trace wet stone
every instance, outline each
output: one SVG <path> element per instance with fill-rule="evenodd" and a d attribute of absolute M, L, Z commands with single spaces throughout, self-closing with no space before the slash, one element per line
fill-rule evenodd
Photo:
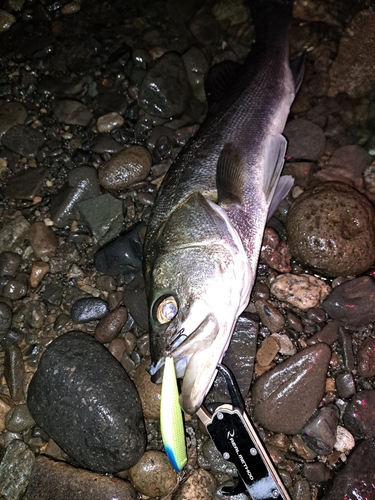
<path fill-rule="evenodd" d="M 116 112 L 112 112 L 98 118 L 96 126 L 99 133 L 109 132 L 113 130 L 122 126 L 124 122 L 124 120 L 122 116 Z"/>
<path fill-rule="evenodd" d="M 313 335 L 307 340 L 307 344 L 310 345 L 314 344 L 318 342 L 323 342 L 329 345 L 333 344 L 337 341 L 340 322 L 335 320 L 329 322 L 319 331 Z"/>
<path fill-rule="evenodd" d="M 44 258 L 53 256 L 55 254 L 57 246 L 57 239 L 51 227 L 47 226 L 44 222 L 35 222 L 30 226 L 29 231 L 29 240 L 35 254 L 37 258 Z"/>
<path fill-rule="evenodd" d="M 130 314 L 134 319 L 134 320 L 141 329 L 145 331 L 148 331 L 149 322 L 148 319 L 149 310 L 146 296 L 146 292 L 144 286 L 144 282 L 142 274 L 139 272 L 135 278 L 128 287 L 125 288 L 123 295 L 123 300 L 124 304 L 127 308 Z"/>
<path fill-rule="evenodd" d="M 224 459 L 221 453 L 220 453 L 211 439 L 207 439 L 202 447 L 202 451 L 203 457 L 200 457 L 200 466 L 203 468 L 209 468 L 212 472 L 220 474 L 227 474 L 235 477 L 239 476 L 235 465 L 229 461 Z"/>
<path fill-rule="evenodd" d="M 82 469 L 77 468 L 63 462 L 56 462 L 42 455 L 36 459 L 32 472 L 26 494 L 23 500 L 48 500 L 52 498 L 55 500 L 64 500 L 78 498 L 82 500 L 136 500 L 137 494 L 132 485 L 127 481 L 112 477 L 98 474 Z"/>
<path fill-rule="evenodd" d="M 333 484 L 328 494 L 324 496 L 324 500 L 341 500 L 344 498 L 348 500 L 361 500 L 373 498 L 374 493 L 375 473 L 374 467 L 375 459 L 375 442 L 372 440 L 365 440 L 358 443 L 353 451 L 350 455 L 346 465 L 339 471 L 334 479 Z"/>
<path fill-rule="evenodd" d="M 327 296 L 331 289 L 326 283 L 310 275 L 302 275 L 284 274 L 279 276 L 272 282 L 270 290 L 272 294 L 282 301 L 285 301 L 298 308 L 304 310 L 319 306 L 322 300 Z"/>
<path fill-rule="evenodd" d="M 4 376 L 12 398 L 16 402 L 17 402 L 23 399 L 23 384 L 25 373 L 25 368 L 22 354 L 20 348 L 16 345 L 11 345 L 5 348 L 4 366 Z"/>
<path fill-rule="evenodd" d="M 288 245 L 294 257 L 299 260 L 302 264 L 312 268 L 321 274 L 331 277 L 357 275 L 369 269 L 375 260 L 375 209 L 369 200 L 355 189 L 345 184 L 338 182 L 326 182 L 306 191 L 295 200 L 288 212 L 286 228 Z"/>
<path fill-rule="evenodd" d="M 34 453 L 31 450 L 22 440 L 14 439 L 6 448 L 0 464 L 0 497 L 9 500 L 17 500 L 23 497 L 23 495 L 27 487 L 35 459 Z"/>
<path fill-rule="evenodd" d="M 345 398 L 343 399 L 349 398 L 355 394 L 356 390 L 354 379 L 352 373 L 341 373 L 336 376 L 336 388 L 338 393 L 340 397 Z"/>
<path fill-rule="evenodd" d="M 186 108 L 188 103 L 190 91 L 184 63 L 181 57 L 176 52 L 167 52 L 160 58 L 146 75 L 141 84 L 139 90 L 139 96 L 138 101 L 140 106 L 149 114 L 160 117 L 167 118 L 182 114 Z"/>
<path fill-rule="evenodd" d="M 107 315 L 109 311 L 109 307 L 107 302 L 105 300 L 98 297 L 89 297 L 83 298 L 77 300 L 73 305 L 70 312 L 72 320 L 76 323 L 83 323 L 91 321 L 100 319 Z"/>
<path fill-rule="evenodd" d="M 336 435 L 340 412 L 336 405 L 330 404 L 319 409 L 316 414 L 314 414 L 304 426 L 301 432 L 301 436 L 303 440 L 309 448 L 319 455 L 329 455 L 333 450 L 334 445 L 336 441 Z"/>
<path fill-rule="evenodd" d="M 300 480 L 295 483 L 295 484 L 292 490 L 292 496 L 293 500 L 309 500 L 311 499 L 309 483 L 305 480 Z"/>
<path fill-rule="evenodd" d="M 30 413 L 26 404 L 20 404 L 13 407 L 8 413 L 5 420 L 6 429 L 11 432 L 21 432 L 30 427 L 34 425 L 35 423 Z"/>
<path fill-rule="evenodd" d="M 358 350 L 357 355 L 357 369 L 358 375 L 367 378 L 372 378 L 375 374 L 375 338 L 369 337 L 361 344 Z"/>
<path fill-rule="evenodd" d="M 23 298 L 27 293 L 27 284 L 16 279 L 12 279 L 4 286 L 2 294 L 4 297 L 14 301 Z"/>
<path fill-rule="evenodd" d="M 374 438 L 375 436 L 375 390 L 365 390 L 356 393 L 346 407 L 344 415 L 344 421 L 345 427 L 357 437 Z"/>
<path fill-rule="evenodd" d="M 141 407 L 135 387 L 121 366 L 107 349 L 89 335 L 82 332 L 73 331 L 59 337 L 50 344 L 41 359 L 38 369 L 30 383 L 27 402 L 31 413 L 37 424 L 80 466 L 99 472 L 114 472 L 127 469 L 138 462 L 144 451 L 146 439 Z"/>
<path fill-rule="evenodd" d="M 209 472 L 205 470 L 199 469 L 201 470 L 193 470 L 186 480 L 186 481 L 182 483 L 178 490 L 173 496 L 173 500 L 187 500 L 191 499 L 208 500 L 212 500 L 213 496 L 216 486 L 216 481 L 213 475 Z"/>
<path fill-rule="evenodd" d="M 89 110 L 86 105 L 77 101 L 71 100 L 61 100 L 59 101 L 53 101 L 52 106 L 54 116 L 60 121 L 66 124 L 70 125 L 87 126 L 93 118 L 92 114 Z"/>
<path fill-rule="evenodd" d="M 41 193 L 41 189 L 46 178 L 47 170 L 43 167 L 39 167 L 37 168 L 30 168 L 19 173 L 10 178 L 4 190 L 4 196 L 18 200 L 32 200 Z"/>
<path fill-rule="evenodd" d="M 266 326 L 273 333 L 278 333 L 283 328 L 285 324 L 285 320 L 282 314 L 273 306 L 269 302 L 265 300 L 259 300 L 255 302 L 255 307 L 258 314 L 264 326 Z"/>
<path fill-rule="evenodd" d="M 375 298 L 375 281 L 370 276 L 365 276 L 342 283 L 344 284 L 336 286 L 328 297 L 323 303 L 323 308 L 331 318 L 339 320 L 355 326 L 363 326 L 375 321 L 375 312 L 373 305 Z"/>
<path fill-rule="evenodd" d="M 194 95 L 199 101 L 204 102 L 206 101 L 206 96 L 204 86 L 204 81 L 209 68 L 208 62 L 206 57 L 204 53 L 199 49 L 193 45 L 183 56 L 183 60 L 185 65 L 187 77 L 189 83 Z"/>
<path fill-rule="evenodd" d="M 288 140 L 287 156 L 292 160 L 298 160 L 311 161 L 318 160 L 324 153 L 326 141 L 325 135 L 321 127 L 303 118 L 288 121 L 285 128 L 284 133 Z"/>
<path fill-rule="evenodd" d="M 254 416 L 257 421 L 266 428 L 275 432 L 281 432 L 287 434 L 296 434 L 311 416 L 320 402 L 325 390 L 326 373 L 331 356 L 331 350 L 327 345 L 322 343 L 304 349 L 261 376 L 252 387 L 252 403 L 254 407 Z M 282 392 L 283 397 L 279 398 Z"/>
<path fill-rule="evenodd" d="M 155 384 L 152 382 L 149 374 L 146 370 L 151 364 L 151 359 L 146 359 L 137 366 L 133 376 L 133 381 L 137 389 L 142 405 L 144 417 L 148 419 L 160 419 L 160 414 L 161 385 Z"/>
<path fill-rule="evenodd" d="M 306 479 L 311 482 L 316 483 L 326 482 L 330 479 L 331 473 L 330 469 L 322 462 L 316 463 L 305 463 L 303 467 L 303 474 Z"/>
<path fill-rule="evenodd" d="M 340 327 L 338 336 L 339 344 L 339 349 L 341 353 L 345 368 L 349 371 L 353 371 L 355 364 L 355 360 L 353 350 L 352 338 L 350 333 L 344 329 L 345 328 Z"/>
<path fill-rule="evenodd" d="M 346 176 L 354 180 L 356 177 L 360 177 L 363 173 L 367 165 L 371 164 L 372 157 L 365 149 L 357 145 L 346 145 L 339 148 L 334 151 L 328 162 L 328 165 L 332 165 L 341 170 L 342 169 Z"/>
<path fill-rule="evenodd" d="M 44 134 L 26 125 L 16 125 L 8 130 L 2 137 L 2 145 L 6 147 L 10 150 L 24 157 L 29 158 L 35 157 L 37 153 L 46 140 Z"/>
<path fill-rule="evenodd" d="M 10 307 L 4 302 L 0 302 L 0 339 L 2 334 L 7 331 L 10 327 L 12 322 L 12 311 Z"/>
<path fill-rule="evenodd" d="M 112 341 L 119 333 L 126 322 L 127 318 L 127 310 L 123 306 L 111 311 L 111 312 L 99 321 L 95 329 L 94 335 L 97 340 L 102 343 L 108 343 Z"/>
<path fill-rule="evenodd" d="M 13 276 L 17 273 L 19 266 L 21 262 L 21 256 L 14 252 L 1 252 L 0 257 L 0 276 Z"/>
<path fill-rule="evenodd" d="M 260 255 L 262 260 L 266 262 L 269 266 L 281 273 L 287 273 L 291 272 L 291 267 L 290 263 L 291 255 L 289 250 L 285 243 L 282 241 L 276 231 L 272 228 L 267 227 L 265 230 Z"/>
<path fill-rule="evenodd" d="M 257 362 L 262 366 L 266 367 L 272 362 L 278 352 L 280 348 L 279 343 L 276 338 L 271 336 L 266 338 L 262 343 L 260 347 L 257 352 L 256 357 Z"/>
<path fill-rule="evenodd" d="M 122 146 L 108 133 L 101 133 L 96 135 L 92 142 L 90 143 L 90 147 L 92 151 L 96 152 L 101 154 L 106 153 L 114 154 L 119 152 L 122 150 Z"/>
<path fill-rule="evenodd" d="M 27 111 L 25 107 L 21 103 L 17 102 L 9 102 L 0 106 L 0 138 L 7 131 L 11 128 L 16 125 L 20 125 L 24 123 L 27 117 Z"/>

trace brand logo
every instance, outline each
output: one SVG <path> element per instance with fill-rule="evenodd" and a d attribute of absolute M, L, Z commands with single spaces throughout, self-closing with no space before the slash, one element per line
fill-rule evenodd
<path fill-rule="evenodd" d="M 251 472 L 243 456 L 240 452 L 238 447 L 234 439 L 235 431 L 233 430 L 227 432 L 227 438 L 231 444 L 237 455 L 246 472 L 247 475 L 251 481 L 254 481 L 254 477 Z"/>

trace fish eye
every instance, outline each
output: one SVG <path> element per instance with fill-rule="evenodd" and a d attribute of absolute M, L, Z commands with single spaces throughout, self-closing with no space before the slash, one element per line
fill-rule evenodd
<path fill-rule="evenodd" d="M 163 324 L 170 322 L 177 314 L 178 310 L 178 305 L 176 299 L 172 296 L 165 297 L 156 305 L 155 316 L 158 323 Z"/>

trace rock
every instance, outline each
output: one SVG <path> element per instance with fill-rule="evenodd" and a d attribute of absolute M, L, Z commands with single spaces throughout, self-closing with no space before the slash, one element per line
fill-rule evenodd
<path fill-rule="evenodd" d="M 138 103 L 148 113 L 152 115 L 164 118 L 170 118 L 174 116 L 182 114 L 186 108 L 188 103 L 190 92 L 184 62 L 179 54 L 172 52 L 167 52 L 159 58 L 155 64 L 147 74 L 140 85 Z"/>
<path fill-rule="evenodd" d="M 4 363 L 4 374 L 7 385 L 11 396 L 14 402 L 20 402 L 23 398 L 23 385 L 25 374 L 25 368 L 22 353 L 18 345 L 10 345 L 3 350 L 5 350 Z"/>
<path fill-rule="evenodd" d="M 357 369 L 358 375 L 367 378 L 372 378 L 375 374 L 375 338 L 369 337 L 362 342 L 358 350 L 357 355 Z"/>
<path fill-rule="evenodd" d="M 326 139 L 323 130 L 316 124 L 303 118 L 298 118 L 287 123 L 284 130 L 284 134 L 288 140 L 287 156 L 292 160 L 314 161 L 319 159 L 323 154 L 325 150 Z"/>
<path fill-rule="evenodd" d="M 339 320 L 334 320 L 325 324 L 323 328 L 319 331 L 313 335 L 306 341 L 308 345 L 312 345 L 318 342 L 323 342 L 329 345 L 334 344 L 338 339 L 338 332 L 340 324 Z"/>
<path fill-rule="evenodd" d="M 276 231 L 274 229 L 267 227 L 264 234 L 263 239 L 260 256 L 262 260 L 268 264 L 271 267 L 281 273 L 287 273 L 291 272 L 291 267 L 290 263 L 291 255 L 289 250 L 285 243 L 280 238 Z"/>
<path fill-rule="evenodd" d="M 12 127 L 16 125 L 20 125 L 24 123 L 27 117 L 27 111 L 24 105 L 18 102 L 8 102 L 0 106 L 0 137 Z"/>
<path fill-rule="evenodd" d="M 144 284 L 144 280 L 141 272 L 138 273 L 132 282 L 125 288 L 123 296 L 123 301 L 129 312 L 139 327 L 144 331 L 148 331 L 149 325 L 149 312 L 145 289 Z"/>
<path fill-rule="evenodd" d="M 273 282 L 270 289 L 272 294 L 282 301 L 285 301 L 294 306 L 302 310 L 307 310 L 319 306 L 322 301 L 329 293 L 331 289 L 327 284 L 311 275 L 301 275 L 285 274 L 283 275 L 279 275 Z"/>
<path fill-rule="evenodd" d="M 120 127 L 124 124 L 124 119 L 119 113 L 115 112 L 111 112 L 98 118 L 96 126 L 99 133 L 109 132 Z"/>
<path fill-rule="evenodd" d="M 275 337 L 270 336 L 264 339 L 260 347 L 257 352 L 256 357 L 257 362 L 262 366 L 266 367 L 266 366 L 270 365 L 273 360 L 278 352 L 280 347 L 279 343 Z"/>
<path fill-rule="evenodd" d="M 10 409 L 6 417 L 5 423 L 6 425 L 6 429 L 11 432 L 21 432 L 34 425 L 35 423 L 30 413 L 26 404 L 19 404 Z"/>
<path fill-rule="evenodd" d="M 57 500 L 77 499 L 84 500 L 137 500 L 137 494 L 134 488 L 128 481 L 124 481 L 118 478 L 98 474 L 85 470 L 74 467 L 66 463 L 53 461 L 42 455 L 36 458 L 24 500 L 48 500 L 52 499 Z"/>
<path fill-rule="evenodd" d="M 4 297 L 14 301 L 23 298 L 27 293 L 27 283 L 23 281 L 16 279 L 10 279 L 3 288 L 2 294 Z"/>
<path fill-rule="evenodd" d="M 120 307 L 109 312 L 105 317 L 100 320 L 95 329 L 94 335 L 97 340 L 102 343 L 108 343 L 112 341 L 118 335 L 122 328 L 125 324 L 127 319 L 127 311 L 125 307 Z"/>
<path fill-rule="evenodd" d="M 202 456 L 199 457 L 199 463 L 200 467 L 206 469 L 210 469 L 213 473 L 218 474 L 226 474 L 231 476 L 238 477 L 238 473 L 236 468 L 234 464 L 229 461 L 224 459 L 222 455 L 216 447 L 214 443 L 211 439 L 207 439 L 204 443 L 202 447 Z"/>
<path fill-rule="evenodd" d="M 173 496 L 173 500 L 190 500 L 194 499 L 199 500 L 212 500 L 216 485 L 215 477 L 206 470 L 199 469 L 197 470 L 193 470 L 187 478 L 181 485 L 178 490 Z"/>
<path fill-rule="evenodd" d="M 37 258 L 41 258 L 41 259 L 50 257 L 54 255 L 56 251 L 58 243 L 55 235 L 51 227 L 47 226 L 44 222 L 35 222 L 30 226 L 29 231 L 29 240 L 35 254 Z"/>
<path fill-rule="evenodd" d="M 338 54 L 329 71 L 331 85 L 328 92 L 328 96 L 334 96 L 340 92 L 345 92 L 352 99 L 363 97 L 371 90 L 373 82 L 375 79 L 375 64 L 372 56 L 375 50 L 375 13 L 370 9 L 366 10 L 362 10 L 355 15 L 346 29 L 340 41 Z"/>
<path fill-rule="evenodd" d="M 136 389 L 124 370 L 107 349 L 89 335 L 83 332 L 73 331 L 59 337 L 50 344 L 40 360 L 39 367 L 30 383 L 27 402 L 31 413 L 36 422 L 79 466 L 99 472 L 115 472 L 127 469 L 137 463 L 145 450 L 146 438 L 141 406 Z"/>
<path fill-rule="evenodd" d="M 14 439 L 6 448 L 0 464 L 0 498 L 3 498 L 7 500 L 18 500 L 23 497 L 25 491 L 29 480 L 35 459 L 34 453 L 31 450 L 22 440 Z"/>
<path fill-rule="evenodd" d="M 344 399 L 349 398 L 355 394 L 356 390 L 354 379 L 352 373 L 339 373 L 336 377 L 335 385 L 339 396 Z"/>
<path fill-rule="evenodd" d="M 0 432 L 4 431 L 5 429 L 5 419 L 8 412 L 14 407 L 14 403 L 9 396 L 2 394 L 4 395 L 0 395 Z"/>
<path fill-rule="evenodd" d="M 4 190 L 4 196 L 18 200 L 32 200 L 41 193 L 41 189 L 44 183 L 47 173 L 47 169 L 43 167 L 36 168 L 31 168 L 22 171 L 9 179 Z"/>
<path fill-rule="evenodd" d="M 147 359 L 138 364 L 133 376 L 133 381 L 137 389 L 141 401 L 144 417 L 148 419 L 159 419 L 160 417 L 161 384 L 158 385 L 151 382 L 150 374 L 146 370 L 151 364 L 151 359 Z"/>
<path fill-rule="evenodd" d="M 258 314 L 264 326 L 266 326 L 271 332 L 276 333 L 280 332 L 285 324 L 285 320 L 282 314 L 271 304 L 265 300 L 257 300 L 255 303 L 255 307 Z"/>
<path fill-rule="evenodd" d="M 3 146 L 7 147 L 10 150 L 26 158 L 34 158 L 45 141 L 45 137 L 43 133 L 26 125 L 16 125 L 8 130 L 2 137 L 1 141 Z"/>
<path fill-rule="evenodd" d="M 0 302 L 0 341 L 1 339 L 1 334 L 6 332 L 10 327 L 12 322 L 12 311 L 10 307 L 4 302 Z"/>
<path fill-rule="evenodd" d="M 375 390 L 364 390 L 356 393 L 346 407 L 344 414 L 344 424 L 347 430 L 348 430 L 358 437 L 373 438 L 375 437 Z"/>
<path fill-rule="evenodd" d="M 363 148 L 357 145 L 347 145 L 339 148 L 334 151 L 327 164 L 335 167 L 335 169 L 339 169 L 340 173 L 353 180 L 357 177 L 360 177 L 363 173 L 367 165 L 371 163 L 372 159 L 371 155 Z"/>
<path fill-rule="evenodd" d="M 152 162 L 150 153 L 144 148 L 140 146 L 130 146 L 116 154 L 101 167 L 99 171 L 99 182 L 104 188 L 110 191 L 117 191 L 125 189 L 137 182 L 144 180 L 150 172 Z"/>
<path fill-rule="evenodd" d="M 77 101 L 71 100 L 65 99 L 67 100 L 52 101 L 52 107 L 54 116 L 60 121 L 68 125 L 76 125 L 84 127 L 89 124 L 93 117 L 92 113 L 89 110 L 86 105 Z"/>
<path fill-rule="evenodd" d="M 374 495 L 375 471 L 374 469 L 375 457 L 375 442 L 372 440 L 367 440 L 358 443 L 354 450 L 350 455 L 346 465 L 339 471 L 334 479 L 332 487 L 329 493 L 324 496 L 323 500 L 341 500 L 344 498 L 348 500 L 372 499 Z"/>
<path fill-rule="evenodd" d="M 330 317 L 355 326 L 361 326 L 366 325 L 375 321 L 375 312 L 373 305 L 375 298 L 375 281 L 369 276 L 364 276 L 348 281 L 334 288 L 330 295 L 322 304 L 324 309 Z"/>
<path fill-rule="evenodd" d="M 118 142 L 108 133 L 101 133 L 97 134 L 91 142 L 90 145 L 91 150 L 95 152 L 100 154 L 107 153 L 113 154 L 118 153 L 123 149 L 122 145 Z"/>
<path fill-rule="evenodd" d="M 18 253 L 7 251 L 9 252 L 0 252 L 0 276 L 15 276 L 18 270 L 19 266 L 21 262 L 21 257 Z"/>
<path fill-rule="evenodd" d="M 137 491 L 144 495 L 152 497 L 157 497 L 171 494 L 177 484 L 177 474 L 168 460 L 167 455 L 159 451 L 146 451 L 138 463 L 128 471 L 130 479 Z"/>
<path fill-rule="evenodd" d="M 319 409 L 316 414 L 312 416 L 302 429 L 301 436 L 303 440 L 309 448 L 319 455 L 329 455 L 333 450 L 336 440 L 336 436 L 340 413 L 338 407 L 332 404 L 330 404 Z"/>
<path fill-rule="evenodd" d="M 29 227 L 29 223 L 23 216 L 19 216 L 14 219 L 6 224 L 0 231 L 0 251 L 13 251 L 19 246 L 23 243 L 27 236 L 28 231 Z"/>
<path fill-rule="evenodd" d="M 204 87 L 204 83 L 209 67 L 207 59 L 205 55 L 201 50 L 194 46 L 193 46 L 182 56 L 186 71 L 188 81 L 194 95 L 198 100 L 202 102 L 206 102 L 206 95 Z"/>
<path fill-rule="evenodd" d="M 317 483 L 326 482 L 330 479 L 331 473 L 330 469 L 322 462 L 315 463 L 305 463 L 303 467 L 303 476 L 309 481 L 313 483 Z"/>
<path fill-rule="evenodd" d="M 340 452 L 341 453 L 347 453 L 351 451 L 355 446 L 355 440 L 353 436 L 348 430 L 343 427 L 339 425 L 337 428 L 336 439 L 335 446 L 334 444 L 334 449 Z"/>
<path fill-rule="evenodd" d="M 294 201 L 288 212 L 286 228 L 288 245 L 294 257 L 298 259 L 302 264 L 312 268 L 321 274 L 331 277 L 356 275 L 368 270 L 375 261 L 375 209 L 366 197 L 353 188 L 345 184 L 337 182 L 326 182 L 306 191 Z"/>
<path fill-rule="evenodd" d="M 77 300 L 73 305 L 70 312 L 72 320 L 76 323 L 83 323 L 95 320 L 101 319 L 109 313 L 109 308 L 108 304 L 105 300 L 98 297 L 86 297 Z"/>
<path fill-rule="evenodd" d="M 342 358 L 345 370 L 351 371 L 354 370 L 355 362 L 353 350 L 353 343 L 351 334 L 342 327 L 340 327 L 338 337 L 339 344 L 339 348 Z"/>
<path fill-rule="evenodd" d="M 252 403 L 254 407 L 254 417 L 261 425 L 270 430 L 287 434 L 297 434 L 318 406 L 325 391 L 325 383 L 327 370 L 331 355 L 331 349 L 325 344 L 321 343 L 305 349 L 280 364 L 260 377 L 252 387 Z"/>

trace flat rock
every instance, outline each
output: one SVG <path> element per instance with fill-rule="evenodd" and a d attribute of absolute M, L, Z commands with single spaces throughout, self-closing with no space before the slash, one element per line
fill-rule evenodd
<path fill-rule="evenodd" d="M 122 480 L 118 478 L 97 474 L 93 472 L 77 468 L 63 462 L 56 462 L 44 456 L 38 456 L 34 465 L 24 500 L 48 500 L 52 499 L 57 500 L 77 499 L 84 500 L 136 500 L 137 494 L 133 486 L 127 481 Z"/>
<path fill-rule="evenodd" d="M 146 438 L 140 401 L 136 389 L 123 368 L 105 347 L 88 334 L 77 331 L 72 331 L 59 337 L 50 344 L 41 358 L 38 369 L 30 383 L 27 402 L 32 416 L 36 422 L 79 466 L 99 472 L 115 472 L 129 468 L 138 462 L 145 450 Z"/>
<path fill-rule="evenodd" d="M 252 402 L 254 406 L 254 417 L 261 425 L 270 430 L 287 434 L 297 434 L 319 405 L 325 390 L 325 383 L 328 365 L 331 357 L 331 350 L 328 345 L 322 343 L 304 349 L 287 360 L 281 363 L 260 377 L 252 387 Z"/>
<path fill-rule="evenodd" d="M 30 224 L 24 216 L 19 216 L 14 219 L 6 224 L 0 231 L 0 251 L 14 251 L 17 247 L 21 245 L 27 237 Z"/>
<path fill-rule="evenodd" d="M 345 409 L 344 418 L 345 427 L 357 437 L 375 438 L 375 390 L 365 390 L 356 393 L 348 404 Z"/>
<path fill-rule="evenodd" d="M 330 317 L 355 326 L 363 326 L 375 321 L 375 310 L 373 306 L 375 299 L 375 280 L 369 276 L 364 276 L 343 283 L 342 285 L 336 286 L 326 300 L 322 304 L 324 309 Z"/>
<path fill-rule="evenodd" d="M 323 154 L 325 150 L 326 139 L 323 130 L 316 124 L 303 118 L 298 118 L 287 123 L 285 128 L 284 133 L 288 140 L 287 156 L 292 160 L 296 160 L 311 161 L 318 160 Z"/>
<path fill-rule="evenodd" d="M 21 103 L 17 102 L 9 102 L 0 106 L 0 138 L 8 130 L 15 125 L 19 125 L 24 123 L 27 117 L 27 111 L 25 107 Z"/>
<path fill-rule="evenodd" d="M 304 426 L 301 432 L 302 439 L 306 445 L 318 455 L 329 455 L 333 450 L 336 441 L 337 425 L 338 427 L 340 413 L 338 407 L 332 404 L 330 404 L 320 408 L 309 420 Z"/>
<path fill-rule="evenodd" d="M 326 276 L 332 277 L 357 275 L 369 269 L 375 261 L 375 209 L 369 200 L 355 189 L 346 184 L 339 182 L 325 182 L 304 192 L 294 201 L 289 210 L 287 218 L 286 229 L 288 246 L 293 256 L 303 264 Z"/>
<path fill-rule="evenodd" d="M 84 126 L 88 125 L 93 118 L 93 115 L 86 105 L 77 101 L 66 99 L 67 100 L 53 101 L 52 106 L 54 116 L 59 120 L 64 123 L 69 125 L 73 125 Z"/>
<path fill-rule="evenodd" d="M 24 157 L 29 158 L 35 157 L 38 151 L 45 142 L 45 137 L 43 133 L 26 125 L 16 125 L 8 130 L 2 137 L 2 145 L 6 147 L 10 150 Z"/>
<path fill-rule="evenodd" d="M 26 489 L 35 459 L 34 453 L 32 451 L 22 440 L 14 439 L 6 448 L 0 464 L 0 498 L 3 498 L 7 500 L 17 500 L 21 498 Z"/>
<path fill-rule="evenodd" d="M 367 378 L 372 378 L 375 374 L 375 337 L 368 337 L 360 346 L 357 353 L 357 369 L 358 375 Z"/>
<path fill-rule="evenodd" d="M 14 199 L 21 200 L 33 200 L 34 197 L 41 194 L 40 193 L 48 170 L 43 167 L 37 168 L 30 168 L 19 173 L 10 178 L 4 190 L 4 196 Z"/>

